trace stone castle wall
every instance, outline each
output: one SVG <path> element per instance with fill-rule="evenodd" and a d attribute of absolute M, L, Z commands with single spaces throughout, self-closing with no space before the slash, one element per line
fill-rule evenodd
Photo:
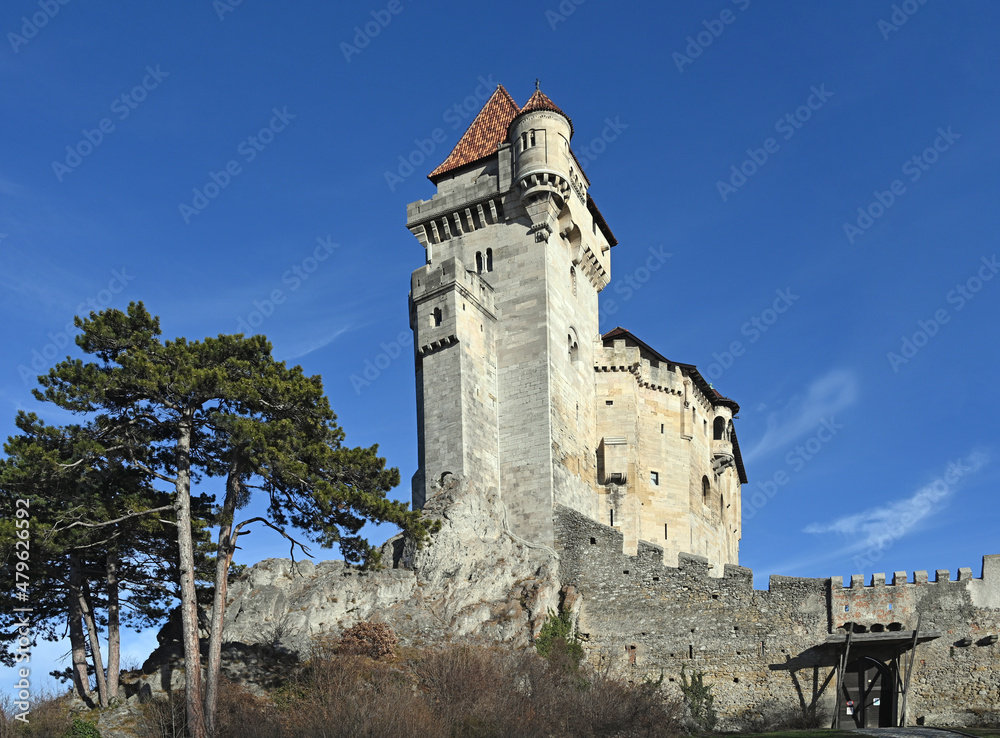
<path fill-rule="evenodd" d="M 922 612 L 921 632 L 938 634 L 936 638 L 918 646 L 907 711 L 911 721 L 940 725 L 974 723 L 976 712 L 1000 710 L 1000 646 L 994 642 L 1000 631 L 1000 555 L 984 558 L 984 578 L 974 580 L 966 569 L 957 581 L 928 582 L 926 576 L 904 584 L 905 575 L 890 586 L 876 576 L 874 586 L 844 588 L 839 578 L 819 579 L 771 576 L 769 590 L 754 590 L 751 570 L 727 564 L 722 577 L 710 577 L 706 559 L 681 553 L 677 568 L 663 565 L 663 548 L 640 540 L 636 556 L 624 555 L 622 534 L 566 508 L 557 509 L 556 530 L 561 584 L 575 588 L 574 612 L 588 658 L 635 679 L 664 675 L 669 682 L 679 682 L 681 671 L 703 671 L 713 688 L 723 727 L 742 728 L 778 716 L 818 714 L 829 726 L 835 709 L 837 664 L 845 636 L 838 632 L 846 606 L 857 625 L 899 624 L 911 630 L 915 612 Z M 852 654 L 875 653 L 859 638 Z M 890 602 L 896 620 L 885 621 Z"/>

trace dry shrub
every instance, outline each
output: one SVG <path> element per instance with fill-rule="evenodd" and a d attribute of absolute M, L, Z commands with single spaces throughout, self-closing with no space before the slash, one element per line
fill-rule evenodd
<path fill-rule="evenodd" d="M 285 687 L 266 698 L 255 697 L 237 684 L 223 683 L 218 706 L 218 738 L 342 738 L 396 736 L 429 738 L 468 737 L 566 738 L 580 736 L 625 736 L 672 737 L 680 734 L 680 702 L 666 699 L 655 684 L 631 684 L 606 676 L 567 670 L 531 653 L 468 646 L 431 650 L 407 649 L 406 656 L 390 663 L 333 649 L 328 643 L 300 668 Z M 147 707 L 158 720 L 146 723 L 141 734 L 150 738 L 173 738 L 183 730 L 183 698 Z"/>
<path fill-rule="evenodd" d="M 438 717 L 449 735 L 490 736 L 593 736 L 616 735 L 641 736 L 674 736 L 680 733 L 681 708 L 678 701 L 665 699 L 657 685 L 634 685 L 602 675 L 585 676 L 553 665 L 532 654 L 459 647 L 434 653 L 415 667 Z"/>
<path fill-rule="evenodd" d="M 177 694 L 171 693 L 168 698 L 158 698 L 144 702 L 138 706 L 135 719 L 139 734 L 151 738 L 182 738 L 186 733 L 186 707 L 183 692 Z"/>
<path fill-rule="evenodd" d="M 5 694 L 0 706 L 0 738 L 49 738 L 65 734 L 72 726 L 72 717 L 66 707 L 62 698 L 48 694 L 32 695 L 27 724 L 13 717 L 21 711 L 14 708 L 13 699 Z"/>
<path fill-rule="evenodd" d="M 344 631 L 340 640 L 340 648 L 342 653 L 368 657 L 375 660 L 393 657 L 398 640 L 391 627 L 383 623 L 364 621 L 358 623 Z"/>
<path fill-rule="evenodd" d="M 292 690 L 294 697 L 285 707 L 287 732 L 283 734 L 289 738 L 349 738 L 353 736 L 425 736 L 429 738 L 447 735 L 441 731 L 432 711 L 420 694 L 415 691 L 413 681 L 406 672 L 387 664 L 351 654 L 342 654 L 337 657 L 318 657 L 307 663 Z"/>

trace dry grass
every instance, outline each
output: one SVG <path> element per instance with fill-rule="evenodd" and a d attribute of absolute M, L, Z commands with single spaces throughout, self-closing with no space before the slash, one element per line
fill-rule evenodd
<path fill-rule="evenodd" d="M 320 649 L 282 689 L 266 698 L 255 697 L 235 684 L 223 684 L 218 714 L 219 738 L 343 738 L 387 736 L 437 738 L 456 736 L 537 738 L 563 736 L 679 736 L 681 708 L 648 685 L 631 685 L 603 676 L 566 673 L 533 654 L 467 647 L 451 647 L 439 650 L 408 649 L 394 660 L 381 660 L 333 649 Z M 182 715 L 165 703 L 148 707 L 143 729 L 149 737 L 179 735 Z"/>

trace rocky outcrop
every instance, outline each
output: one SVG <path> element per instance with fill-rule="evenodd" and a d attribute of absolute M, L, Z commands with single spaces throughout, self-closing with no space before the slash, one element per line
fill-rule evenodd
<path fill-rule="evenodd" d="M 524 646 L 559 600 L 557 556 L 551 549 L 521 540 L 510 532 L 503 504 L 495 490 L 484 492 L 473 489 L 459 477 L 450 477 L 435 489 L 424 509 L 426 516 L 441 521 L 441 530 L 421 550 L 399 537 L 386 543 L 384 559 L 395 567 L 367 573 L 340 561 L 311 562 L 270 559 L 258 563 L 230 584 L 224 634 L 227 641 L 263 645 L 293 654 L 306 655 L 317 638 L 335 636 L 356 622 L 373 619 L 391 624 L 403 644 L 428 644 L 460 639 L 481 639 Z"/>

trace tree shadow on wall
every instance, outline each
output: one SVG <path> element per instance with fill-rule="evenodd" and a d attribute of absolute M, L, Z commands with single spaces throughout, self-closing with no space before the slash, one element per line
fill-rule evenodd
<path fill-rule="evenodd" d="M 787 671 L 796 698 L 794 702 L 782 695 L 776 700 L 761 706 L 758 710 L 762 730 L 812 729 L 823 727 L 828 723 L 827 716 L 820 703 L 827 690 L 835 690 L 836 670 L 829 649 L 822 647 L 812 647 L 795 656 L 787 656 L 784 662 L 767 666 L 772 671 Z"/>

